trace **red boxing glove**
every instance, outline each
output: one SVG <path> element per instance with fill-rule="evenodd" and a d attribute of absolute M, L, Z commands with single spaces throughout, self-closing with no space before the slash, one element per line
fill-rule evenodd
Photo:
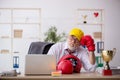
<path fill-rule="evenodd" d="M 94 41 L 90 35 L 86 35 L 82 37 L 80 41 L 80 44 L 84 46 L 86 46 L 89 51 L 95 51 L 95 46 Z"/>
<path fill-rule="evenodd" d="M 72 74 L 73 72 L 73 66 L 70 60 L 64 60 L 62 61 L 61 61 L 57 67 L 57 70 L 61 70 L 62 72 L 62 74 Z"/>

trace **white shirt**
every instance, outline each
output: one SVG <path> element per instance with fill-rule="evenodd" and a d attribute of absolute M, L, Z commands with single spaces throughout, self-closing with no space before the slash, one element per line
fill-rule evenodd
<path fill-rule="evenodd" d="M 89 60 L 88 53 L 88 51 L 84 48 L 82 46 L 78 47 L 78 48 L 75 52 L 74 54 L 73 52 L 73 55 L 79 58 L 82 63 L 84 69 L 89 72 L 95 71 L 96 67 L 96 64 L 92 65 Z M 57 43 L 52 46 L 48 52 L 48 55 L 55 55 L 58 63 L 58 61 L 59 61 L 61 57 L 67 54 L 69 54 L 68 51 L 65 50 L 69 48 L 68 47 L 67 42 L 59 42 L 61 43 Z"/>

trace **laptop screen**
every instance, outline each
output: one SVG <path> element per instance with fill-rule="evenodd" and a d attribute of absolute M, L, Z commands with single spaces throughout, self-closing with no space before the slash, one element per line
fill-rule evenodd
<path fill-rule="evenodd" d="M 28 54 L 30 55 L 26 55 L 25 64 L 25 75 L 31 75 L 46 74 L 51 74 L 51 72 L 56 70 L 56 59 L 54 55 L 49 55 L 35 54 Z"/>

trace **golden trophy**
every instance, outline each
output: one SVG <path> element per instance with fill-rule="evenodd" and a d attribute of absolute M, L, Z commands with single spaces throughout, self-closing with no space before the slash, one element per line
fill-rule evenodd
<path fill-rule="evenodd" d="M 102 73 L 104 75 L 112 75 L 112 70 L 110 68 L 109 63 L 112 59 L 114 56 L 116 52 L 116 48 L 113 48 L 113 50 L 103 50 L 102 53 L 102 57 L 104 62 L 105 60 L 105 65 L 103 70 Z"/>

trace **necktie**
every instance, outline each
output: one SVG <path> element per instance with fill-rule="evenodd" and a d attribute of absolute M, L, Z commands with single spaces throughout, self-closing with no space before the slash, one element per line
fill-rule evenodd
<path fill-rule="evenodd" d="M 77 61 L 75 59 L 71 58 L 69 59 L 72 63 L 72 64 L 74 68 L 77 64 Z M 76 51 L 72 52 L 70 49 L 66 49 L 69 54 L 71 55 Z"/>
<path fill-rule="evenodd" d="M 69 49 L 66 49 L 69 54 L 71 54 L 75 52 L 74 50 L 74 52 Z"/>

